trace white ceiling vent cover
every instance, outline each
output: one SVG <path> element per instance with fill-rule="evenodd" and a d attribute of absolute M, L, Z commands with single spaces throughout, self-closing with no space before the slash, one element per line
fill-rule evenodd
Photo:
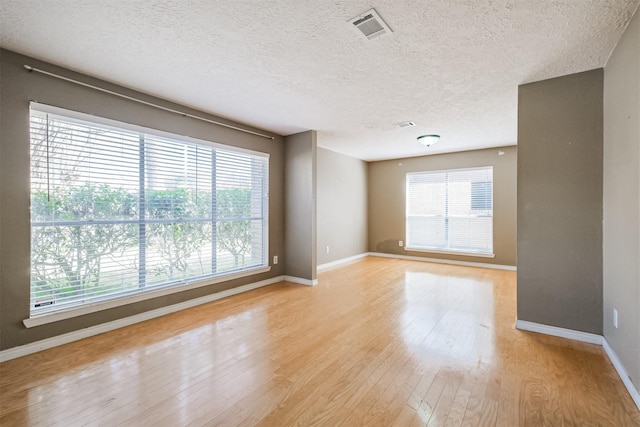
<path fill-rule="evenodd" d="M 401 128 L 404 128 L 411 127 L 415 126 L 415 123 L 411 121 L 408 121 L 404 122 L 398 123 L 395 125 Z"/>
<path fill-rule="evenodd" d="M 391 30 L 374 9 L 368 11 L 349 21 L 358 31 L 361 34 L 368 39 L 372 39 L 391 32 Z"/>

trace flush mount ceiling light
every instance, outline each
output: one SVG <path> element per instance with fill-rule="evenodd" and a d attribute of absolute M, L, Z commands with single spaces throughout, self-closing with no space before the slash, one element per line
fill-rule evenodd
<path fill-rule="evenodd" d="M 425 135 L 422 135 L 417 137 L 418 142 L 427 147 L 428 147 L 438 142 L 440 138 L 440 135 L 434 134 L 429 134 Z"/>

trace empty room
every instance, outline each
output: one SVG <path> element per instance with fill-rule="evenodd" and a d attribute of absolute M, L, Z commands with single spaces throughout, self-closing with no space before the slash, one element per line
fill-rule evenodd
<path fill-rule="evenodd" d="M 0 426 L 293 426 L 640 426 L 640 0 L 431 0 L 427 1 L 295 0 L 0 0 Z"/>

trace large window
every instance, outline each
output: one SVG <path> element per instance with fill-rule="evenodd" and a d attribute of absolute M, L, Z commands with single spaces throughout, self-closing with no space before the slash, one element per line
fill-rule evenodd
<path fill-rule="evenodd" d="M 406 174 L 406 248 L 414 250 L 437 251 L 489 256 L 493 256 L 493 167 L 483 167 L 479 168 L 410 173 Z"/>
<path fill-rule="evenodd" d="M 268 211 L 268 155 L 147 131 L 33 103 L 31 109 L 31 314 L 35 315 L 162 288 L 180 286 L 222 275 L 257 269 L 267 265 Z"/>

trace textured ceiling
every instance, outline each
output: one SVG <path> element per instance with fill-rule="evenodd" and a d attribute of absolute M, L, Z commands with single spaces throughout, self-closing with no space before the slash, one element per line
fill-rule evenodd
<path fill-rule="evenodd" d="M 138 0 L 0 0 L 0 46 L 208 112 L 287 135 L 310 129 L 318 130 L 318 145 L 365 160 L 373 160 L 516 144 L 517 129 L 517 85 L 604 66 L 640 0 L 373 0 L 219 0 L 146 1 Z M 358 34 L 348 21 L 373 6 L 394 32 L 370 41 Z M 441 142 L 426 150 L 414 138 L 423 133 L 440 133 Z M 411 119 L 417 126 L 400 130 L 393 124 Z"/>

